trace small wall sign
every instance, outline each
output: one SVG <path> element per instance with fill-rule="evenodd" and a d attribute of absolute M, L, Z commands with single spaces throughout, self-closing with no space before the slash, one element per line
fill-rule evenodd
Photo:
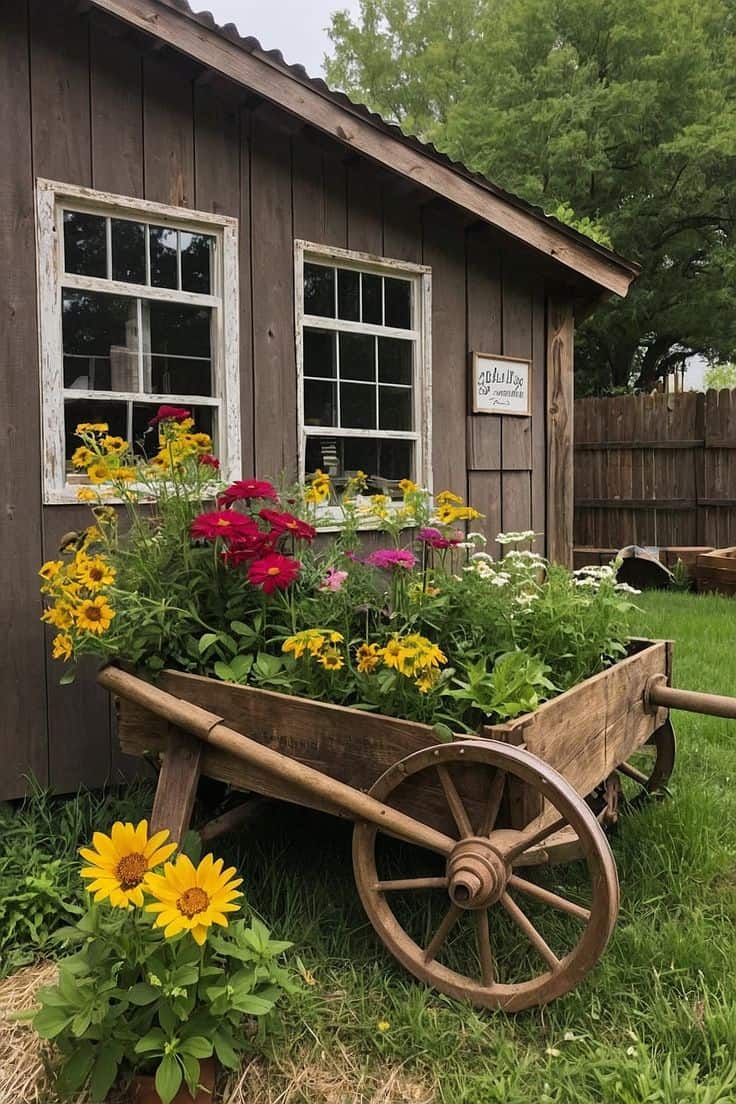
<path fill-rule="evenodd" d="M 531 416 L 531 360 L 515 358 L 478 352 L 472 352 L 472 378 L 471 385 L 472 393 L 473 413 L 487 413 L 524 416 Z"/>

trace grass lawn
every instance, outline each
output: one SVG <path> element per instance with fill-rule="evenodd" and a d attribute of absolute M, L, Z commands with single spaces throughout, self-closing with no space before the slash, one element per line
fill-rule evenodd
<path fill-rule="evenodd" d="M 736 1102 L 736 723 L 681 714 L 674 717 L 680 745 L 671 798 L 625 818 L 612 839 L 622 887 L 621 915 L 610 946 L 597 968 L 579 988 L 546 1008 L 513 1016 L 477 1011 L 416 984 L 384 949 L 361 910 L 352 880 L 350 825 L 285 806 L 269 805 L 252 830 L 222 841 L 222 849 L 241 867 L 248 899 L 274 930 L 275 936 L 292 939 L 310 980 L 286 1012 L 282 1037 L 267 1043 L 270 1061 L 255 1059 L 225 1099 L 231 1104 L 420 1104 L 686 1104 Z M 634 629 L 637 634 L 676 639 L 675 683 L 683 687 L 736 695 L 736 604 L 733 600 L 677 594 L 642 595 Z"/>

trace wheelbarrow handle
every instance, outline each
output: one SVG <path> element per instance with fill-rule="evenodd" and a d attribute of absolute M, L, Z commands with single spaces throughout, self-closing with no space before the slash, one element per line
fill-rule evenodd
<path fill-rule="evenodd" d="M 660 706 L 736 720 L 736 697 L 684 690 L 667 686 L 665 675 L 657 675 L 648 680 L 644 693 L 645 708 L 652 713 Z"/>

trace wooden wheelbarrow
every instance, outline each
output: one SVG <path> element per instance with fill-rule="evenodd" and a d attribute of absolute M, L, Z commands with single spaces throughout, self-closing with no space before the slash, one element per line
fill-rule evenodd
<path fill-rule="evenodd" d="M 200 773 L 241 789 L 289 801 L 354 820 L 353 871 L 364 910 L 384 944 L 414 976 L 443 992 L 482 1006 L 516 1011 L 547 1002 L 575 987 L 595 965 L 607 944 L 618 914 L 619 888 L 615 863 L 604 829 L 616 820 L 619 803 L 637 804 L 643 796 L 663 792 L 674 764 L 674 738 L 668 711 L 670 707 L 736 718 L 736 700 L 669 688 L 672 648 L 669 642 L 636 641 L 627 658 L 515 721 L 441 744 L 429 726 L 173 671 L 165 671 L 155 685 L 111 665 L 100 672 L 98 681 L 117 697 L 120 744 L 127 753 L 161 755 L 162 763 L 152 817 L 153 829 L 167 827 L 178 840 L 188 828 Z"/>

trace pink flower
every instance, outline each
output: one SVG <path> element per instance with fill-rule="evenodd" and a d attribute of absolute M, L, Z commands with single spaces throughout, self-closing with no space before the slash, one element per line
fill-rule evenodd
<path fill-rule="evenodd" d="M 260 588 L 265 594 L 270 594 L 277 589 L 286 589 L 298 577 L 301 567 L 300 562 L 274 552 L 252 562 L 248 571 L 248 579 L 255 586 Z"/>
<path fill-rule="evenodd" d="M 279 512 L 268 508 L 264 508 L 259 511 L 259 516 L 271 526 L 274 534 L 290 533 L 298 539 L 312 541 L 316 535 L 316 531 L 314 527 L 287 512 Z"/>
<path fill-rule="evenodd" d="M 200 514 L 192 521 L 190 529 L 191 534 L 194 539 L 213 541 L 220 537 L 229 544 L 260 534 L 256 524 L 251 518 L 234 510 L 225 511 L 211 511 Z"/>
<path fill-rule="evenodd" d="M 278 494 L 271 482 L 252 479 L 246 479 L 235 482 L 218 496 L 218 506 L 229 506 L 237 501 L 255 499 L 265 499 L 278 501 Z"/>
<path fill-rule="evenodd" d="M 457 546 L 460 541 L 460 537 L 450 538 L 446 537 L 439 529 L 432 527 L 425 527 L 420 529 L 416 538 L 434 549 L 445 549 Z"/>
<path fill-rule="evenodd" d="M 417 563 L 417 557 L 408 549 L 379 549 L 369 555 L 364 559 L 363 563 L 388 571 L 400 568 L 410 571 Z"/>
<path fill-rule="evenodd" d="M 160 422 L 170 420 L 181 422 L 190 417 L 190 411 L 184 408 L 168 405 L 161 405 L 156 414 L 149 422 L 149 426 L 153 427 L 157 426 Z"/>
<path fill-rule="evenodd" d="M 319 587 L 320 590 L 329 590 L 335 592 L 340 591 L 344 583 L 348 576 L 348 572 L 343 570 L 338 570 L 334 568 L 330 568 Z"/>

